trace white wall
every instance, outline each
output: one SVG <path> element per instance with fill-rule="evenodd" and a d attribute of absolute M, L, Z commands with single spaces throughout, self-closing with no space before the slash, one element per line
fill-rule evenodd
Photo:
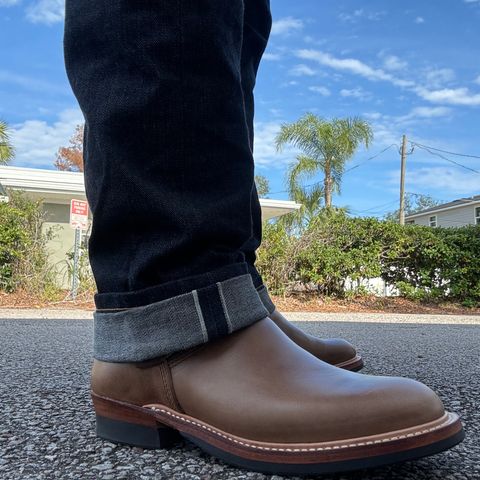
<path fill-rule="evenodd" d="M 480 203 L 475 203 L 477 204 L 462 206 L 443 211 L 427 213 L 424 215 L 417 216 L 411 219 L 415 224 L 429 226 L 429 220 L 431 216 L 436 215 L 437 217 L 437 226 L 444 227 L 459 227 L 471 224 L 471 225 L 475 225 L 475 208 L 480 206 Z"/>

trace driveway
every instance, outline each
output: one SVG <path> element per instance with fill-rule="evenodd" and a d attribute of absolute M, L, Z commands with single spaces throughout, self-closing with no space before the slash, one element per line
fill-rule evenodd
<path fill-rule="evenodd" d="M 97 439 L 94 434 L 94 416 L 90 405 L 88 382 L 92 348 L 92 322 L 89 313 L 74 311 L 0 311 L 0 479 L 5 480 L 49 480 L 53 479 L 144 480 L 164 479 L 219 480 L 262 479 L 283 480 L 278 476 L 266 476 L 233 468 L 203 454 L 190 443 L 169 450 L 151 451 L 116 445 Z M 480 317 L 347 314 L 300 314 L 289 315 L 293 319 L 301 319 L 298 325 L 313 334 L 324 336 L 342 336 L 355 342 L 367 362 L 363 373 L 408 376 L 424 382 L 439 393 L 447 408 L 460 413 L 465 423 L 467 438 L 462 444 L 445 453 L 415 462 L 368 471 L 321 478 L 340 480 L 476 480 L 480 479 L 480 373 L 479 364 L 480 342 Z"/>

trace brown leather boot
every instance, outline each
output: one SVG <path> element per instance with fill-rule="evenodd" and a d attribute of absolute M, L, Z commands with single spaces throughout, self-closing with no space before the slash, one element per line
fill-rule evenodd
<path fill-rule="evenodd" d="M 352 371 L 358 371 L 362 369 L 364 365 L 362 357 L 357 354 L 356 350 L 350 343 L 343 339 L 336 338 L 322 339 L 306 333 L 289 322 L 278 310 L 274 310 L 269 316 L 285 334 L 299 346 L 321 360 L 341 368 Z"/>
<path fill-rule="evenodd" d="M 177 439 L 178 433 L 209 453 L 234 465 L 266 473 L 308 475 L 370 467 L 417 458 L 436 453 L 451 447 L 463 439 L 463 430 L 458 416 L 444 411 L 441 401 L 429 388 L 413 380 L 362 375 L 337 368 L 319 360 L 292 342 L 270 319 L 267 318 L 224 338 L 169 357 L 136 364 L 94 362 L 92 376 L 92 395 L 96 413 L 98 435 L 111 441 L 148 448 L 164 448 Z"/>

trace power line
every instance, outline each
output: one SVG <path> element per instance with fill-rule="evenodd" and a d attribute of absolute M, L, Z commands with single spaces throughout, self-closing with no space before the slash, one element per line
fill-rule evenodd
<path fill-rule="evenodd" d="M 360 210 L 354 209 L 351 210 L 354 212 L 361 213 L 365 213 L 372 212 L 372 210 L 374 215 L 376 212 L 380 212 L 377 214 L 383 213 L 386 211 L 384 210 L 377 210 L 383 208 L 381 207 L 387 207 L 391 205 L 395 204 L 399 201 L 397 200 L 393 200 L 383 204 L 376 205 L 367 209 Z M 405 192 L 405 195 L 414 196 L 421 196 L 424 194 L 420 194 L 411 192 Z"/>
<path fill-rule="evenodd" d="M 428 152 L 432 155 L 434 155 L 439 157 L 445 160 L 462 168 L 473 172 L 480 175 L 480 171 L 477 170 L 450 159 L 428 147 L 422 146 L 418 144 L 412 142 L 412 144 Z"/>
<path fill-rule="evenodd" d="M 398 147 L 396 144 L 392 144 L 387 147 L 373 156 L 368 158 L 362 162 L 361 162 L 346 170 L 342 173 L 344 174 L 353 170 L 364 164 L 373 159 L 376 158 L 391 148 L 395 146 Z"/>
<path fill-rule="evenodd" d="M 443 203 L 447 203 L 447 201 L 438 197 L 435 197 L 429 194 L 420 193 L 414 192 L 404 192 L 408 195 L 414 196 L 417 197 L 429 197 L 434 200 Z"/>
<path fill-rule="evenodd" d="M 383 204 L 377 205 L 374 206 L 367 209 L 361 210 L 352 209 L 355 211 L 358 213 L 366 213 L 374 211 L 377 211 L 378 209 L 392 205 L 398 202 L 398 200 L 394 200 Z"/>
<path fill-rule="evenodd" d="M 376 158 L 388 150 L 393 147 L 399 147 L 395 144 L 391 144 L 376 154 L 355 165 L 348 169 L 343 172 L 343 174 L 344 174 L 351 171 Z M 289 193 L 288 189 L 283 191 L 271 192 L 267 192 L 267 195 L 272 195 L 284 193 Z M 318 185 L 324 181 L 319 181 L 311 184 L 305 185 L 304 188 L 307 188 Z"/>
<path fill-rule="evenodd" d="M 409 142 L 412 144 L 422 148 L 426 148 L 447 154 L 459 156 L 463 157 L 480 159 L 480 156 L 467 154 L 452 152 L 421 144 L 416 142 Z"/>

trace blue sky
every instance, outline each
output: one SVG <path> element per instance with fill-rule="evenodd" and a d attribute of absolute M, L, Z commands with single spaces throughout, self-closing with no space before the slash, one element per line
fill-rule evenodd
<path fill-rule="evenodd" d="M 368 151 L 360 150 L 347 168 L 360 165 L 345 175 L 342 194 L 333 198 L 336 205 L 349 207 L 353 213 L 361 215 L 380 215 L 395 208 L 398 202 L 399 158 L 398 149 L 403 132 L 414 142 L 453 152 L 480 155 L 480 0 L 408 0 L 400 2 L 345 0 L 341 1 L 311 0 L 271 0 L 274 23 L 268 49 L 260 67 L 256 90 L 256 131 L 255 154 L 257 172 L 269 178 L 273 198 L 286 199 L 284 179 L 286 169 L 297 153 L 290 148 L 277 155 L 273 142 L 282 122 L 292 122 L 308 110 L 325 118 L 359 115 L 370 121 L 375 132 L 375 141 Z M 64 70 L 62 48 L 63 0 L 0 0 L 0 41 L 2 46 L 0 69 L 0 117 L 12 126 L 12 135 L 17 151 L 15 165 L 51 168 L 58 148 L 66 143 L 82 117 L 68 84 Z M 439 200 L 448 200 L 480 193 L 480 174 L 453 164 L 417 147 L 408 158 L 406 191 L 414 193 L 428 194 Z M 480 171 L 480 159 L 444 155 L 472 169 Z M 392 144 L 391 148 L 372 160 L 366 160 Z"/>

